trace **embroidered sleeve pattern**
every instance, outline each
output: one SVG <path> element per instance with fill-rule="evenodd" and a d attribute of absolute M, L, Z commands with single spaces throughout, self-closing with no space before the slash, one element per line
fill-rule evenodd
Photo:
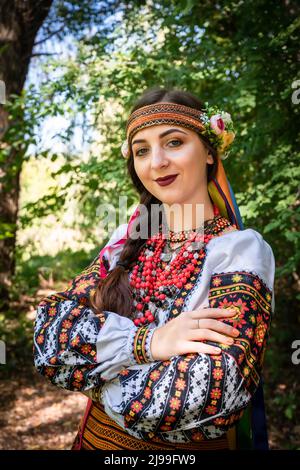
<path fill-rule="evenodd" d="M 227 353 L 235 360 L 244 379 L 246 388 L 253 394 L 258 385 L 263 363 L 263 359 L 271 323 L 272 311 L 271 303 L 272 299 L 272 292 L 258 275 L 250 272 L 239 272 L 235 273 L 220 273 L 212 277 L 211 284 L 209 301 L 212 308 L 234 308 L 238 314 L 224 322 L 234 327 L 240 331 L 240 336 L 235 338 L 233 346 L 229 348 L 225 345 L 221 346 L 224 351 L 228 349 Z"/>
<path fill-rule="evenodd" d="M 171 440 L 172 432 L 183 431 L 187 439 L 194 441 L 219 437 L 240 419 L 244 410 L 248 405 L 257 387 L 271 319 L 271 304 L 272 292 L 257 274 L 249 272 L 228 272 L 212 275 L 209 293 L 209 306 L 225 308 L 233 306 L 237 312 L 236 316 L 223 321 L 239 329 L 240 335 L 231 346 L 211 342 L 207 343 L 220 346 L 222 350 L 220 355 L 192 354 L 176 356 L 167 361 L 157 362 L 146 371 L 124 369 L 120 375 L 120 383 L 122 388 L 124 425 L 128 432 L 136 433 L 147 440 L 155 434 Z"/>
<path fill-rule="evenodd" d="M 54 384 L 63 388 L 80 391 L 102 383 L 101 378 L 95 374 L 97 363 L 96 341 L 98 333 L 105 321 L 106 315 L 96 316 L 87 305 L 89 298 L 99 281 L 99 272 L 100 264 L 98 256 L 83 272 L 72 280 L 65 291 L 52 294 L 41 301 L 37 308 L 34 332 L 34 361 L 36 369 Z"/>

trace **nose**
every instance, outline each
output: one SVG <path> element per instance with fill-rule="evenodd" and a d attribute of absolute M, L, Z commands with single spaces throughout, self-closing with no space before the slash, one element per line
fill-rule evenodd
<path fill-rule="evenodd" d="M 151 169 L 158 170 L 156 169 L 162 168 L 168 166 L 169 162 L 165 152 L 164 151 L 159 145 L 158 147 L 154 148 L 153 147 L 153 151 L 151 159 Z"/>

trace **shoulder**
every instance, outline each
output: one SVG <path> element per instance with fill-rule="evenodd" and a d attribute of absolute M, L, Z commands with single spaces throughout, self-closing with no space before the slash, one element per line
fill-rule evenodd
<path fill-rule="evenodd" d="M 269 288 L 273 287 L 275 272 L 275 261 L 272 249 L 260 233 L 253 229 L 249 228 L 244 230 L 232 230 L 222 234 L 221 236 L 213 238 L 207 245 L 207 260 L 211 273 L 232 272 L 238 272 L 247 271 L 257 275 L 266 283 Z"/>
<path fill-rule="evenodd" d="M 269 252 L 273 250 L 270 246 L 259 232 L 251 228 L 239 230 L 231 226 L 227 229 L 222 232 L 222 235 L 213 238 L 207 245 L 208 251 L 215 251 L 215 249 L 220 250 L 224 253 L 237 248 L 242 251 L 250 252 L 254 250 L 266 251 Z"/>

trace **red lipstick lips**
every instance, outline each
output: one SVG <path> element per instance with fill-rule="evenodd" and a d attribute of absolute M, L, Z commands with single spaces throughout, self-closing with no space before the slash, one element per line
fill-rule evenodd
<path fill-rule="evenodd" d="M 177 174 L 175 175 L 169 175 L 165 177 L 157 178 L 155 181 L 161 186 L 165 186 L 170 184 L 175 180 L 178 175 Z"/>

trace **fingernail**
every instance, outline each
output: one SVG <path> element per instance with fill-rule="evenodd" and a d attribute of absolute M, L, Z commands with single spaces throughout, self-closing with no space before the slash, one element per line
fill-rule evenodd
<path fill-rule="evenodd" d="M 221 351 L 221 349 L 219 348 L 215 348 L 214 351 L 215 353 L 219 354 Z"/>
<path fill-rule="evenodd" d="M 235 329 L 233 330 L 233 334 L 238 335 L 240 334 L 239 330 Z"/>

